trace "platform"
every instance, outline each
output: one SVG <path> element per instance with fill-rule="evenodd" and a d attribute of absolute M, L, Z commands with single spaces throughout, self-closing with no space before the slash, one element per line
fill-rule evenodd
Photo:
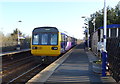
<path fill-rule="evenodd" d="M 17 50 L 5 52 L 1 52 L 0 55 L 1 56 L 9 54 L 14 54 L 24 52 L 32 50 L 30 49 L 19 49 L 21 50 Z"/>
<path fill-rule="evenodd" d="M 91 62 L 98 59 L 97 57 L 92 54 L 92 52 L 88 51 L 84 51 L 84 47 L 83 44 L 80 44 L 78 45 L 68 52 L 67 54 L 63 55 L 60 59 L 56 60 L 56 61 L 46 68 L 41 72 L 35 76 L 30 80 L 29 80 L 27 84 L 35 83 L 37 82 L 47 84 L 60 84 L 62 83 L 69 84 L 73 83 L 71 84 L 87 83 L 96 83 L 94 84 L 98 83 L 100 84 L 103 83 L 109 83 L 107 84 L 115 83 L 114 79 L 109 75 L 105 76 L 107 77 L 102 77 L 101 74 L 98 74 L 93 72 Z"/>

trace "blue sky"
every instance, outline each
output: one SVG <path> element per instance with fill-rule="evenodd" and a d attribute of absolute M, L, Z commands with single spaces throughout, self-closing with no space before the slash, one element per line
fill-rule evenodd
<path fill-rule="evenodd" d="M 97 11 L 101 10 L 103 8 L 104 4 L 104 0 L 67 0 L 55 1 L 57 0 L 50 0 L 48 3 L 48 0 L 40 1 L 35 0 L 30 1 L 26 0 L 22 1 L 22 0 L 18 2 L 19 1 L 10 0 L 9 2 L 6 0 L 0 2 L 0 7 L 1 11 L 0 15 L 2 19 L 1 18 L 0 23 L 2 23 L 0 26 L 0 30 L 5 34 L 11 33 L 13 30 L 17 28 L 22 32 L 27 35 L 31 35 L 32 31 L 35 27 L 48 26 L 54 26 L 62 30 L 64 30 L 73 35 L 77 38 L 81 38 L 81 40 L 84 36 L 83 33 L 84 29 L 81 27 L 84 26 L 84 19 L 80 18 L 83 16 L 89 16 Z M 107 0 L 107 5 L 109 5 L 111 7 L 115 7 L 117 4 L 119 0 Z M 20 23 L 17 21 L 21 20 L 22 22 Z"/>

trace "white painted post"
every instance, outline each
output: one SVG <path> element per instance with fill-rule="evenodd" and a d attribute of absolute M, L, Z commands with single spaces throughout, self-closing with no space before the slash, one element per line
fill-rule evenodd
<path fill-rule="evenodd" d="M 117 32 L 116 37 L 118 37 L 119 29 L 117 27 Z"/>
<path fill-rule="evenodd" d="M 107 17 L 106 4 L 106 0 L 104 0 L 104 33 L 103 37 L 104 41 L 104 50 L 102 52 L 102 75 L 103 77 L 106 76 L 106 65 L 107 59 L 106 61 L 107 57 L 106 44 L 106 36 L 107 32 L 106 34 L 107 30 L 106 32 L 107 27 L 106 29 L 107 23 Z"/>
<path fill-rule="evenodd" d="M 109 27 L 109 39 L 111 36 L 111 29 Z"/>
<path fill-rule="evenodd" d="M 107 21 L 107 17 L 106 4 L 106 0 L 104 0 L 104 36 L 103 34 L 104 42 L 104 49 L 106 52 L 106 31 L 107 27 L 106 29 Z"/>
<path fill-rule="evenodd" d="M 103 36 L 103 29 L 100 29 L 100 34 L 101 32 L 100 37 L 100 42 L 102 42 Z"/>

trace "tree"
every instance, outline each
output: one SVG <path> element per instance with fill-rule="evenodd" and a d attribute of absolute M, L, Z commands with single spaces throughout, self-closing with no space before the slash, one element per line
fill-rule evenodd
<path fill-rule="evenodd" d="M 14 29 L 12 34 L 11 32 L 11 36 L 17 35 L 19 31 L 19 36 L 20 35 L 22 35 L 21 30 L 20 32 L 16 27 L 15 31 Z"/>
<path fill-rule="evenodd" d="M 107 25 L 112 24 L 120 24 L 120 11 L 118 5 L 114 8 L 112 8 L 108 6 L 107 9 Z M 104 9 L 100 10 L 97 12 L 96 10 L 96 13 L 91 14 L 91 18 L 89 22 L 89 26 L 90 32 L 89 30 L 90 36 L 92 34 L 94 29 L 93 30 L 94 27 L 92 22 L 94 18 L 96 18 L 95 22 L 96 26 L 95 24 L 95 29 L 96 31 L 99 27 L 103 26 L 103 23 L 104 19 L 103 21 L 104 15 L 104 10 L 102 10 Z"/>

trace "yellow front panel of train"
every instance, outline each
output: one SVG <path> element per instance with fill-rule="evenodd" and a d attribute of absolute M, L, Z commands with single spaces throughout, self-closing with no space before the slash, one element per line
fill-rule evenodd
<path fill-rule="evenodd" d="M 33 55 L 38 56 L 59 56 L 60 54 L 60 46 L 56 45 L 32 45 L 31 48 L 32 49 L 31 52 Z"/>

